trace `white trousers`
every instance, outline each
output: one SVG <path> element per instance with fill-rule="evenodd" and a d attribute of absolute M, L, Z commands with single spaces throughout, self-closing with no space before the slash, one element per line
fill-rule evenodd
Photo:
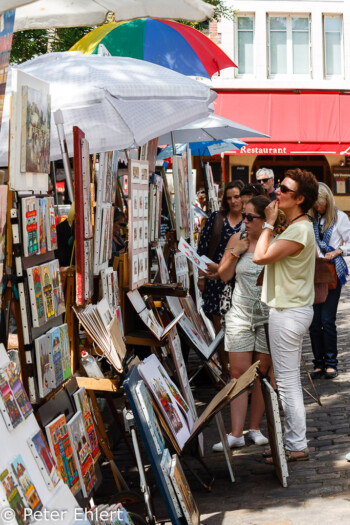
<path fill-rule="evenodd" d="M 274 372 L 279 396 L 283 407 L 285 418 L 285 449 L 293 451 L 301 451 L 307 447 L 306 434 L 306 416 L 300 376 L 300 363 L 303 338 L 311 323 L 313 316 L 313 309 L 311 305 L 298 308 L 278 309 L 271 308 L 269 318 L 269 335 Z"/>

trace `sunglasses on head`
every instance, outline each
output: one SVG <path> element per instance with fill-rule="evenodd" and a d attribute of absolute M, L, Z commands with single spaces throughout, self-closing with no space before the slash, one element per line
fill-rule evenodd
<path fill-rule="evenodd" d="M 260 216 L 250 214 L 242 213 L 242 217 L 244 221 L 246 218 L 248 222 L 252 222 L 255 218 L 263 220 L 265 218 Z"/>
<path fill-rule="evenodd" d="M 277 187 L 281 192 L 282 193 L 286 193 L 291 192 L 295 193 L 296 191 L 297 190 L 293 190 L 287 187 L 286 185 L 282 184 L 278 184 Z"/>
<path fill-rule="evenodd" d="M 266 177 L 268 178 L 259 179 L 258 182 L 261 183 L 265 183 L 271 179 L 271 177 Z"/>

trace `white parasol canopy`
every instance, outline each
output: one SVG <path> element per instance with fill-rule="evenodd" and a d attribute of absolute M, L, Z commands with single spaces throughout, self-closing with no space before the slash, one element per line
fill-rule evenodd
<path fill-rule="evenodd" d="M 20 65 L 19 69 L 50 84 L 52 114 L 58 109 L 62 110 L 69 154 L 73 156 L 73 143 L 72 126 L 77 125 L 84 131 L 90 146 L 91 153 L 136 147 L 172 129 L 180 127 L 209 113 L 208 105 L 217 95 L 202 83 L 163 67 L 144 61 L 129 58 L 94 55 L 85 55 L 80 52 L 63 52 L 44 55 Z M 3 121 L 0 134 L 0 166 L 7 166 L 7 160 L 9 117 L 9 97 L 11 83 L 9 79 L 4 109 Z M 56 128 L 52 117 L 51 136 L 51 161 L 62 157 Z"/>
<path fill-rule="evenodd" d="M 186 125 L 160 136 L 158 141 L 160 145 L 169 144 L 173 141 L 175 144 L 197 142 L 213 141 L 240 138 L 259 137 L 268 137 L 268 135 L 242 125 L 238 123 L 211 113 L 209 116 Z"/>
<path fill-rule="evenodd" d="M 19 31 L 27 29 L 39 29 L 101 25 L 105 22 L 106 16 L 109 12 L 113 12 L 116 21 L 147 17 L 171 19 L 180 19 L 198 21 L 202 21 L 213 16 L 214 10 L 213 6 L 201 0 L 37 0 L 29 5 L 23 5 L 29 2 L 25 0 L 0 0 L 0 12 L 8 10 L 22 4 L 23 7 L 17 7 L 14 31 Z"/>

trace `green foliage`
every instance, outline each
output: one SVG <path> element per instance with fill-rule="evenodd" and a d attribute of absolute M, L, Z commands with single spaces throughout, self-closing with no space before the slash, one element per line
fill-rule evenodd
<path fill-rule="evenodd" d="M 14 33 L 10 61 L 13 64 L 19 64 L 35 57 L 46 53 L 50 51 L 67 51 L 81 38 L 93 29 L 92 27 L 79 27 L 77 28 L 61 28 L 54 30 L 28 30 Z"/>
<path fill-rule="evenodd" d="M 230 20 L 234 20 L 235 15 L 235 11 L 224 4 L 224 0 L 204 0 L 205 2 L 215 6 L 214 16 L 212 20 L 220 20 L 221 18 L 225 18 Z M 200 31 L 207 31 L 211 20 L 209 20 L 202 22 L 190 22 L 183 20 L 181 22 L 194 28 Z"/>
<path fill-rule="evenodd" d="M 10 63 L 19 64 L 32 58 L 35 56 L 43 54 L 47 52 L 48 40 L 49 36 L 47 30 L 29 30 L 25 31 L 14 33 L 13 38 L 10 60 Z"/>

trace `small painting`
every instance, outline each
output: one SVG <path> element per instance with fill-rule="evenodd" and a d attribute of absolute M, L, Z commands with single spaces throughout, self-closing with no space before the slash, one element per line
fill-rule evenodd
<path fill-rule="evenodd" d="M 50 130 L 51 108 L 50 95 L 28 86 L 22 86 L 22 118 L 21 141 L 21 173 L 49 173 L 50 167 Z"/>

